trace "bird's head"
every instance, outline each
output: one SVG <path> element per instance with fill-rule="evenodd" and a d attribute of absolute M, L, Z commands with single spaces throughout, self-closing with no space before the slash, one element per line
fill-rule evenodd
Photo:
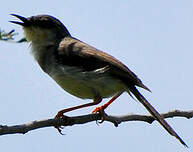
<path fill-rule="evenodd" d="M 22 21 L 23 22 L 14 21 L 10 21 L 10 22 L 21 25 L 23 28 L 26 39 L 30 42 L 41 43 L 50 42 L 55 43 L 58 41 L 62 41 L 60 40 L 67 36 L 70 36 L 70 34 L 66 28 L 59 20 L 54 17 L 47 15 L 41 15 L 33 16 L 26 18 L 15 14 L 11 14 L 11 15 L 16 17 Z"/>

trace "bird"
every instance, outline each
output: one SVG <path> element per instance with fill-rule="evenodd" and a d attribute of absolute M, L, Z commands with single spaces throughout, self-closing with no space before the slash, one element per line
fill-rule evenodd
<path fill-rule="evenodd" d="M 89 99 L 93 100 L 92 102 L 64 109 L 58 112 L 55 118 L 61 118 L 63 114 L 74 110 L 99 104 L 103 99 L 113 97 L 107 103 L 93 110 L 93 113 L 102 112 L 125 91 L 132 97 L 134 96 L 165 129 L 169 134 L 177 138 L 183 146 L 188 147 L 182 139 L 168 123 L 163 118 L 159 113 L 139 91 L 137 87 L 142 88 L 150 92 L 151 92 L 149 88 L 143 84 L 136 74 L 120 61 L 114 57 L 70 35 L 70 33 L 61 21 L 54 17 L 49 15 L 39 15 L 28 17 L 27 18 L 16 14 L 10 14 L 21 21 L 9 21 L 12 23 L 20 25 L 23 27 L 25 37 L 31 45 L 31 51 L 35 59 L 43 71 L 48 74 L 51 78 L 55 80 L 57 84 L 67 92 L 82 99 Z"/>

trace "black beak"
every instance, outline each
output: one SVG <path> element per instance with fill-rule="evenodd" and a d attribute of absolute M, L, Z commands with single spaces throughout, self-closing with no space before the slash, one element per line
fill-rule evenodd
<path fill-rule="evenodd" d="M 14 21 L 10 21 L 11 23 L 18 24 L 22 26 L 30 26 L 30 22 L 27 18 L 14 14 L 9 14 L 16 17 L 20 19 L 22 22 Z"/>

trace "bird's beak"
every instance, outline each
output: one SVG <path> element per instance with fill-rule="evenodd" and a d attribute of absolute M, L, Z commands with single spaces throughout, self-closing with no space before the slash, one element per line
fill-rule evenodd
<path fill-rule="evenodd" d="M 14 14 L 9 14 L 16 17 L 22 21 L 23 22 L 14 21 L 10 21 L 11 23 L 18 24 L 22 26 L 26 26 L 24 27 L 29 26 L 30 26 L 30 22 L 27 18 Z"/>

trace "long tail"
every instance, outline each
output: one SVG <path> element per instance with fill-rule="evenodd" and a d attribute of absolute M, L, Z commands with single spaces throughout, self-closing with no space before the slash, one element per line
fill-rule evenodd
<path fill-rule="evenodd" d="M 178 135 L 174 130 L 163 118 L 156 110 L 145 98 L 137 89 L 136 87 L 132 87 L 131 89 L 130 87 L 130 90 L 134 95 L 145 107 L 156 120 L 167 130 L 167 132 L 173 136 L 175 136 L 181 143 L 182 144 L 186 147 L 189 147 L 186 144 Z"/>

